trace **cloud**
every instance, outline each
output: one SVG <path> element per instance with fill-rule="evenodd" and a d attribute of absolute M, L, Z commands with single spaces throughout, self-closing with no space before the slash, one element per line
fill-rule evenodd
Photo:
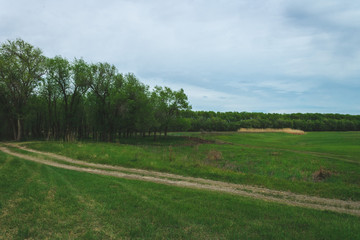
<path fill-rule="evenodd" d="M 317 84 L 312 81 L 307 81 L 307 79 L 281 79 L 281 76 L 280 79 L 270 79 L 254 81 L 247 81 L 229 82 L 225 84 L 228 86 L 239 90 L 246 91 L 259 90 L 263 90 L 266 92 L 273 92 L 279 94 L 301 94 L 312 90 L 317 87 Z"/>
<path fill-rule="evenodd" d="M 359 75 L 360 51 L 359 45 L 357 44 L 360 40 L 360 4 L 356 2 L 342 1 L 321 1 L 316 2 L 304 1 L 293 1 L 284 9 L 284 13 L 287 20 L 287 25 L 296 29 L 297 34 L 308 38 L 309 51 L 306 60 L 308 64 L 303 63 L 303 67 L 305 67 L 311 75 L 327 76 L 329 78 L 341 79 L 347 81 L 343 78 Z"/>
<path fill-rule="evenodd" d="M 166 85 L 182 88 L 188 93 L 194 109 L 227 111 L 236 110 L 259 111 L 295 110 L 336 111 L 342 106 L 344 112 L 359 113 L 358 107 L 349 105 L 347 99 L 326 86 L 342 86 L 341 94 L 352 96 L 359 91 L 358 78 L 360 74 L 360 4 L 355 1 L 325 0 L 314 1 L 306 0 L 285 1 L 281 0 L 259 1 L 231 0 L 219 2 L 214 0 L 154 1 L 137 0 L 73 1 L 55 1 L 37 0 L 29 4 L 23 0 L 15 0 L 10 2 L 2 1 L 0 11 L 0 42 L 20 37 L 43 50 L 46 56 L 61 55 L 70 59 L 82 57 L 89 62 L 105 61 L 116 65 L 121 72 L 133 72 L 143 81 L 159 79 Z M 326 101 L 321 101 L 328 96 L 332 99 Z"/>

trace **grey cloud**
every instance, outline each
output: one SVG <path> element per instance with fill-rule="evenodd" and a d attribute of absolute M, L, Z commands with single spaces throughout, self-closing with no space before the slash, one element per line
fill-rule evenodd
<path fill-rule="evenodd" d="M 360 48 L 356 43 L 360 41 L 360 4 L 355 1 L 317 1 L 317 4 L 311 3 L 307 1 L 301 1 L 301 3 L 294 1 L 285 10 L 285 15 L 294 26 L 310 30 L 313 37 L 313 42 L 317 48 L 332 52 L 337 57 L 351 58 L 356 57 L 360 54 Z"/>
<path fill-rule="evenodd" d="M 41 48 L 47 56 L 61 55 L 68 58 L 81 57 L 90 62 L 106 61 L 116 65 L 121 72 L 133 72 L 147 84 L 151 85 L 155 82 L 178 89 L 182 87 L 188 94 L 194 109 L 203 110 L 289 111 L 293 110 L 312 111 L 331 111 L 332 107 L 339 109 L 342 105 L 345 112 L 355 113 L 359 110 L 349 104 L 347 100 L 342 100 L 340 95 L 357 96 L 353 93 L 360 88 L 356 84 L 360 71 L 360 57 L 359 44 L 360 40 L 359 5 L 356 1 L 326 0 L 313 1 L 305 0 L 268 0 L 241 1 L 237 0 L 219 1 L 215 0 L 179 1 L 153 0 L 89 1 L 32 1 L 30 5 L 26 0 L 0 1 L 0 42 L 19 37 Z M 340 94 L 334 94 L 333 90 L 324 86 L 336 86 L 341 83 L 343 87 Z M 328 95 L 332 96 L 331 101 L 320 101 Z M 322 86 L 325 91 L 317 91 Z"/>

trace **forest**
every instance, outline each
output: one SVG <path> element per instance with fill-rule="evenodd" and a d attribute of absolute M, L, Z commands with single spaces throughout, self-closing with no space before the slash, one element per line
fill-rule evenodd
<path fill-rule="evenodd" d="M 167 136 L 168 131 L 235 131 L 240 128 L 292 128 L 307 131 L 360 131 L 360 115 L 305 113 L 284 114 L 270 113 L 193 111 L 183 88 L 177 91 L 164 86 L 157 86 L 152 89 L 147 85 L 143 83 L 132 73 L 123 74 L 119 72 L 115 66 L 107 62 L 89 63 L 81 58 L 71 61 L 61 56 L 50 58 L 44 56 L 41 49 L 35 47 L 21 39 L 17 39 L 13 41 L 8 40 L 0 45 L 0 140 L 23 140 L 36 139 L 72 141 L 77 140 L 114 141 L 121 137 L 144 136 L 153 136 L 155 140 L 160 135 Z"/>
<path fill-rule="evenodd" d="M 339 114 L 301 113 L 282 114 L 278 113 L 245 112 L 232 112 L 190 111 L 185 111 L 181 114 L 185 119 L 189 119 L 188 130 L 193 131 L 235 131 L 241 128 L 288 128 L 297 129 L 305 131 L 360 131 L 360 115 Z"/>

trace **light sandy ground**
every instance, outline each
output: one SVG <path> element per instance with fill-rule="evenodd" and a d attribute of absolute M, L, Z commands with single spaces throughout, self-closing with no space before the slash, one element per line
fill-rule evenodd
<path fill-rule="evenodd" d="M 274 190 L 247 185 L 229 183 L 199 178 L 188 177 L 174 174 L 131 168 L 86 162 L 73 159 L 63 156 L 51 153 L 39 151 L 23 147 L 18 144 L 8 143 L 6 145 L 36 154 L 36 157 L 12 151 L 6 147 L 0 147 L 0 150 L 7 154 L 42 164 L 77 171 L 129 179 L 145 181 L 174 186 L 215 191 L 259 199 L 294 206 L 345 213 L 360 216 L 360 202 L 348 201 L 333 199 L 329 199 Z"/>

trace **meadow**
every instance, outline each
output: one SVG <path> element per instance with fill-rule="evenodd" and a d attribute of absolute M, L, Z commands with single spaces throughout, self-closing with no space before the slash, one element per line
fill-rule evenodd
<path fill-rule="evenodd" d="M 147 182 L 103 176 L 57 168 L 32 162 L 0 152 L 0 239 L 120 239 L 256 239 L 359 239 L 360 233 L 359 217 L 346 214 L 297 207 L 240 196 L 209 191 L 177 187 Z M 360 132 L 310 132 L 303 135 L 292 135 L 284 133 L 230 133 L 172 133 L 166 138 L 160 138 L 156 141 L 149 137 L 141 137 L 122 139 L 115 143 L 37 141 L 20 143 L 29 148 L 59 154 L 87 162 L 160 171 L 233 183 L 261 186 L 266 188 L 335 199 L 360 201 Z M 9 146 L 12 151 L 34 156 L 37 155 Z M 322 170 L 324 176 L 318 178 Z"/>
<path fill-rule="evenodd" d="M 248 134 L 238 133 L 174 133 L 166 138 L 161 138 L 155 141 L 150 137 L 141 137 L 126 139 L 121 139 L 118 143 L 70 142 L 32 142 L 23 144 L 37 150 L 56 153 L 73 158 L 90 162 L 146 169 L 236 183 L 250 184 L 280 190 L 323 197 L 360 201 L 360 134 L 356 132 L 310 132 L 304 135 L 294 135 L 283 133 L 252 133 Z M 328 176 L 322 179 L 316 179 L 316 174 L 320 171 L 328 172 Z"/>

